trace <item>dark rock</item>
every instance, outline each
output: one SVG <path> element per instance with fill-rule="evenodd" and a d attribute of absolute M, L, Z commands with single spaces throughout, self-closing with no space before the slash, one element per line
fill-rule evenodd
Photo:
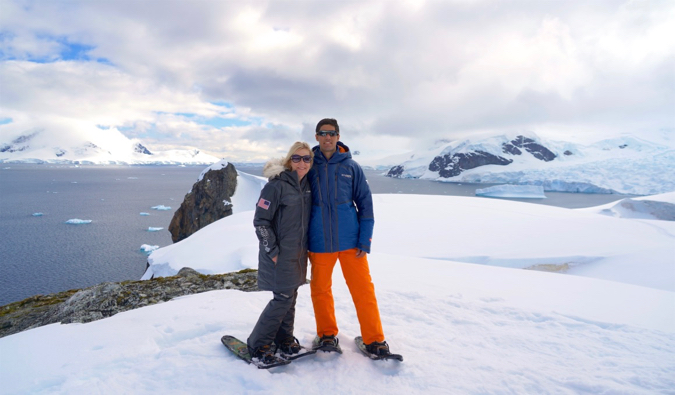
<path fill-rule="evenodd" d="M 220 219 L 232 214 L 231 198 L 235 191 L 237 182 L 237 173 L 235 167 L 230 163 L 222 169 L 208 171 L 201 180 L 194 184 L 191 191 L 185 197 L 179 209 L 175 212 L 169 227 L 170 232 L 174 243 L 184 239 L 206 226 Z"/>
<path fill-rule="evenodd" d="M 623 144 L 618 147 L 621 149 L 623 149 L 627 147 L 629 145 L 627 144 Z"/>
<path fill-rule="evenodd" d="M 170 300 L 175 297 L 222 289 L 234 289 L 246 292 L 257 291 L 257 270 L 247 269 L 234 273 L 214 275 L 203 275 L 189 268 L 183 268 L 176 277 L 162 277 L 144 281 L 129 281 L 117 283 L 106 283 L 80 290 L 73 290 L 47 295 L 39 295 L 0 307 L 0 338 L 26 330 L 54 323 L 85 323 L 109 317 L 118 313 Z"/>
<path fill-rule="evenodd" d="M 134 151 L 139 153 L 149 155 L 153 155 L 146 147 L 139 143 L 137 143 L 134 147 Z"/>
<path fill-rule="evenodd" d="M 569 156 L 573 155 L 573 153 L 571 151 L 567 150 L 565 152 L 564 150 L 564 155 Z"/>
<path fill-rule="evenodd" d="M 393 167 L 387 172 L 386 176 L 388 177 L 397 178 L 401 178 L 402 173 L 405 169 L 403 166 L 399 165 Z"/>
<path fill-rule="evenodd" d="M 516 146 L 511 143 L 504 143 L 502 146 L 502 151 L 509 154 L 516 155 L 521 155 L 522 151 L 516 147 Z"/>
<path fill-rule="evenodd" d="M 451 155 L 448 154 L 435 157 L 429 165 L 429 170 L 439 172 L 439 176 L 445 178 L 453 177 L 458 175 L 463 171 L 486 165 L 507 165 L 513 162 L 511 160 L 482 151 L 476 151 L 468 153 L 458 153 Z"/>
<path fill-rule="evenodd" d="M 0 152 L 11 152 L 9 153 L 17 152 L 26 151 L 29 147 L 28 143 L 40 132 L 34 132 L 26 135 L 22 135 L 13 140 L 12 140 L 10 144 L 3 144 L 0 148 Z"/>
<path fill-rule="evenodd" d="M 503 144 L 502 148 L 504 152 L 512 153 L 506 150 L 513 149 L 517 149 L 514 147 L 522 148 L 529 152 L 536 158 L 540 160 L 547 161 L 551 161 L 556 158 L 556 155 L 547 148 L 539 144 L 535 140 L 522 136 L 518 136 L 509 143 Z M 519 149 L 517 155 L 521 155 Z M 511 147 L 513 148 L 506 148 Z"/>

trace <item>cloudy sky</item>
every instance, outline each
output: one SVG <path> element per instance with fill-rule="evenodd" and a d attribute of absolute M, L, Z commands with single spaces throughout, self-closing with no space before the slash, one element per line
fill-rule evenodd
<path fill-rule="evenodd" d="M 65 136 L 112 133 L 115 129 L 155 150 L 190 146 L 230 160 L 257 160 L 285 150 L 296 139 L 313 140 L 313 129 L 319 119 L 334 116 L 340 122 L 343 142 L 364 152 L 397 151 L 428 146 L 436 140 L 497 132 L 530 131 L 546 135 L 580 137 L 603 134 L 674 133 L 675 124 L 675 4 L 672 0 L 486 1 L 353 1 L 69 0 L 0 1 L 0 143 L 33 129 Z"/>

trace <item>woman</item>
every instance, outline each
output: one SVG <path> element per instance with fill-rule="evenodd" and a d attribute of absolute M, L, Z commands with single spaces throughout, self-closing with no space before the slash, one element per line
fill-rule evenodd
<path fill-rule="evenodd" d="M 285 158 L 270 160 L 263 169 L 263 175 L 270 179 L 262 190 L 255 212 L 254 224 L 259 243 L 259 259 L 258 284 L 259 290 L 273 291 L 273 297 L 261 314 L 247 342 L 250 355 L 264 363 L 275 363 L 278 358 L 274 356 L 275 347 L 283 354 L 291 355 L 300 352 L 301 348 L 293 333 L 296 301 L 299 287 L 306 283 L 307 265 L 307 234 L 311 204 L 311 191 L 306 175 L 312 166 L 313 154 L 308 144 L 303 142 L 297 142 L 292 145 Z"/>

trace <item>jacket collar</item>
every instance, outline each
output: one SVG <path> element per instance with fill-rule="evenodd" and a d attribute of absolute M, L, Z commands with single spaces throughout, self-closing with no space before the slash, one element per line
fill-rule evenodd
<path fill-rule="evenodd" d="M 327 160 L 321 151 L 319 144 L 313 147 L 314 156 L 314 160 L 315 164 L 332 163 L 337 163 L 343 161 L 352 157 L 349 147 L 340 141 L 337 141 L 337 151 L 331 156 L 330 160 Z"/>

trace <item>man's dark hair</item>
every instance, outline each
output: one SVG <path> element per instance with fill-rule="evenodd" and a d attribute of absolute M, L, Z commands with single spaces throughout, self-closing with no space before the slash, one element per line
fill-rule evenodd
<path fill-rule="evenodd" d="M 337 133 L 339 134 L 339 126 L 337 120 L 332 118 L 326 118 L 319 121 L 316 127 L 316 133 L 318 133 L 322 125 L 329 125 L 334 126 Z"/>

